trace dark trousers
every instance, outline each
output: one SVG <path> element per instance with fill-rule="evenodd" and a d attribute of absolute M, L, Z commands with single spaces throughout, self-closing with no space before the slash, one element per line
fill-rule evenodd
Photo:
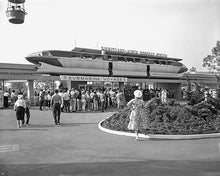
<path fill-rule="evenodd" d="M 39 107 L 39 109 L 42 110 L 44 109 L 42 108 L 44 104 L 44 100 L 40 100 L 39 104 L 40 102 Z"/>
<path fill-rule="evenodd" d="M 70 100 L 66 100 L 62 101 L 64 102 L 64 111 L 66 112 L 70 112 Z"/>
<path fill-rule="evenodd" d="M 30 114 L 29 108 L 27 106 L 25 112 L 26 116 L 26 120 L 25 124 L 29 124 Z"/>
<path fill-rule="evenodd" d="M 59 103 L 55 103 L 53 106 L 53 115 L 55 124 L 60 123 L 60 119 L 61 109 L 60 105 L 61 106 Z"/>
<path fill-rule="evenodd" d="M 105 101 L 101 101 L 101 109 L 103 113 L 105 109 Z"/>
<path fill-rule="evenodd" d="M 8 97 L 6 96 L 4 96 L 4 108 L 7 108 L 9 106 L 8 103 Z"/>

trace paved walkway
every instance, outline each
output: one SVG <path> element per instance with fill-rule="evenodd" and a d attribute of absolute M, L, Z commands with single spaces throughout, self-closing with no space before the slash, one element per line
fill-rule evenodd
<path fill-rule="evenodd" d="M 144 139 L 137 142 L 131 137 L 119 136 L 110 134 L 103 132 L 98 129 L 98 122 L 112 114 L 112 112 L 98 113 L 62 113 L 61 118 L 62 125 L 56 126 L 54 125 L 51 111 L 40 111 L 36 109 L 31 109 L 31 125 L 27 127 L 21 128 L 16 128 L 15 112 L 11 109 L 0 109 L 0 175 L 19 176 L 39 176 L 43 175 L 48 176 L 68 176 L 72 175 L 76 176 L 93 175 L 130 176 L 128 175 L 163 176 L 183 176 L 187 175 L 196 176 L 220 176 L 220 138 L 192 140 L 154 140 Z"/>

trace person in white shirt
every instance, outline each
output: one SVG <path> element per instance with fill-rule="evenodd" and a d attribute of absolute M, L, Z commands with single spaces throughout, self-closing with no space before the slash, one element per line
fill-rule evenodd
<path fill-rule="evenodd" d="M 18 96 L 16 92 L 14 91 L 16 90 L 12 90 L 11 95 L 11 103 L 13 106 L 16 100 L 17 100 L 17 96 Z"/>
<path fill-rule="evenodd" d="M 82 91 L 81 97 L 82 107 L 82 111 L 85 112 L 86 104 L 86 96 L 85 91 Z"/>
<path fill-rule="evenodd" d="M 70 93 L 70 100 L 71 112 L 76 112 L 77 108 L 77 97 L 79 93 L 75 88 L 72 88 L 71 92 Z"/>
<path fill-rule="evenodd" d="M 50 111 L 51 103 L 51 98 L 52 100 L 51 92 L 49 90 L 47 96 L 48 102 L 47 106 L 48 104 L 48 108 Z"/>
<path fill-rule="evenodd" d="M 61 111 L 62 113 L 64 108 L 63 97 L 63 91 L 64 90 L 60 89 L 58 95 L 61 96 L 62 100 L 61 107 Z"/>
<path fill-rule="evenodd" d="M 14 105 L 14 109 L 16 112 L 17 123 L 17 127 L 20 128 L 22 127 L 22 123 L 24 120 L 25 113 L 26 103 L 24 99 L 23 100 L 23 95 L 18 95 L 18 99 L 15 103 Z"/>
<path fill-rule="evenodd" d="M 66 88 L 64 92 L 62 97 L 63 99 L 64 107 L 64 111 L 69 113 L 70 111 L 70 95 L 68 89 Z"/>

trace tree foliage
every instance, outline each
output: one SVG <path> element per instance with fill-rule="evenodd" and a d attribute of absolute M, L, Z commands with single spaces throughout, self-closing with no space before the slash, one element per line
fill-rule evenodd
<path fill-rule="evenodd" d="M 206 68 L 211 72 L 216 71 L 220 71 L 220 41 L 217 41 L 216 45 L 217 46 L 213 47 L 212 52 L 212 54 L 206 56 L 203 60 L 203 64 L 202 66 Z"/>
<path fill-rule="evenodd" d="M 53 89 L 54 85 L 53 87 L 53 81 L 47 80 L 49 81 L 35 80 L 34 83 L 36 89 L 40 90 L 40 89 L 44 90 L 48 90 Z"/>

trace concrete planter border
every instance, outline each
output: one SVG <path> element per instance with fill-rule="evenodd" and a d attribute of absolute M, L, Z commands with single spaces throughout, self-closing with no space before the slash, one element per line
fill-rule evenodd
<path fill-rule="evenodd" d="M 140 139 L 141 138 L 156 139 L 168 139 L 172 140 L 189 139 L 196 139 L 211 138 L 215 138 L 220 137 L 220 133 L 211 133 L 209 134 L 202 134 L 186 135 L 165 135 L 149 134 L 147 135 L 143 134 L 139 134 Z M 111 134 L 121 135 L 126 136 L 135 137 L 135 135 L 134 133 L 119 131 L 111 130 L 103 127 L 102 124 L 105 120 L 109 118 L 109 117 L 99 122 L 98 127 L 100 130 Z"/>

